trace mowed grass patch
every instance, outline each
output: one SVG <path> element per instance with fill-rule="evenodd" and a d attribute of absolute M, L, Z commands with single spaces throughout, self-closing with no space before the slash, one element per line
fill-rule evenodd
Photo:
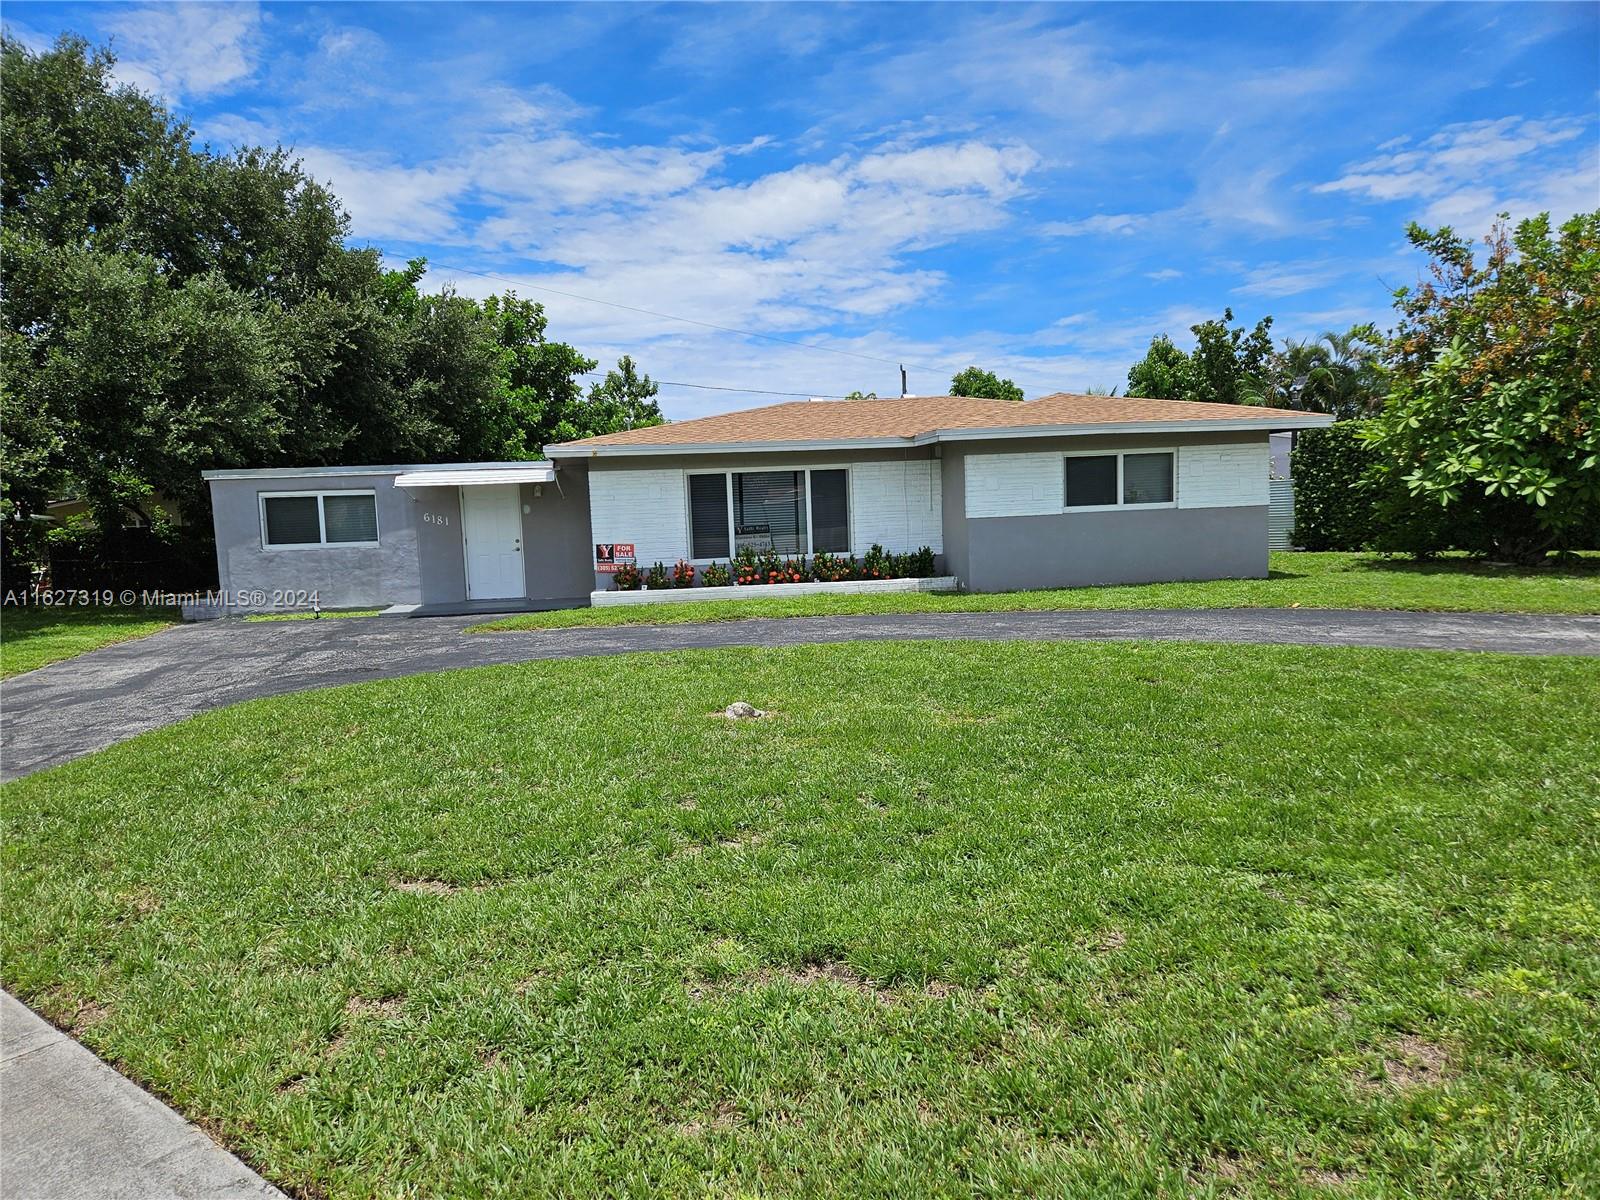
<path fill-rule="evenodd" d="M 177 614 L 170 610 L 61 607 L 9 607 L 0 608 L 0 677 L 7 677 L 88 652 L 105 645 L 144 636 L 175 624 Z"/>
<path fill-rule="evenodd" d="M 207 715 L 3 788 L 6 984 L 213 1131 L 298 1196 L 481 1195 L 1543 1195 L 1592 1191 L 1600 1046 L 1600 667 L 1590 660 L 1342 649 L 1162 645 L 906 643 L 644 655 L 453 672 L 270 699 Z M 772 713 L 737 723 L 719 715 L 736 698 Z"/>
<path fill-rule="evenodd" d="M 1278 552 L 1271 555 L 1271 575 L 1265 579 L 1224 580 L 987 593 L 813 594 L 790 598 L 722 600 L 579 609 L 516 615 L 474 627 L 472 632 L 496 632 L 598 625 L 655 624 L 765 617 L 834 616 L 859 614 L 1083 609 L 1281 607 L 1433 611 L 1471 611 L 1582 614 L 1600 613 L 1600 555 L 1576 555 L 1535 569 L 1486 563 L 1452 555 L 1425 562 L 1357 553 Z"/>

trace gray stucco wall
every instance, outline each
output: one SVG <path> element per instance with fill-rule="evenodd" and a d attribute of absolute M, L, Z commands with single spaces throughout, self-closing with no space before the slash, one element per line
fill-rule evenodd
<path fill-rule="evenodd" d="M 425 604 L 456 603 L 465 600 L 466 589 L 460 495 L 458 487 L 416 488 L 409 492 L 417 532 L 420 602 Z M 407 489 L 395 489 L 405 495 Z"/>
<path fill-rule="evenodd" d="M 970 542 L 968 521 L 965 516 L 965 459 L 962 453 L 947 453 L 941 448 L 943 551 L 938 568 L 942 574 L 954 575 L 965 587 L 970 574 Z"/>
<path fill-rule="evenodd" d="M 1205 579 L 1264 577 L 1268 571 L 1267 506 L 1173 509 L 974 519 L 968 520 L 969 564 L 961 582 L 971 590 L 990 591 Z"/>
<path fill-rule="evenodd" d="M 337 477 L 212 480 L 211 487 L 220 585 L 235 607 L 257 609 L 309 607 L 298 593 L 313 592 L 322 608 L 350 608 L 420 602 L 421 594 L 415 505 L 393 486 L 393 475 L 350 475 Z M 379 536 L 378 547 L 330 547 L 267 550 L 262 547 L 259 494 L 370 489 L 375 493 Z"/>
<path fill-rule="evenodd" d="M 594 581 L 587 471 L 582 463 L 563 463 L 557 475 L 557 482 L 540 486 L 541 495 L 535 497 L 533 484 L 522 486 L 522 502 L 527 511 L 523 517 L 524 563 L 528 597 L 535 599 L 576 599 L 588 597 Z"/>
<path fill-rule="evenodd" d="M 310 592 L 322 608 L 357 608 L 462 602 L 467 596 L 459 488 L 453 487 L 396 489 L 393 474 L 211 480 L 220 585 L 237 609 L 308 608 Z M 556 483 L 520 487 L 526 595 L 535 599 L 572 599 L 588 595 L 592 574 L 587 477 L 582 463 L 563 467 Z M 379 531 L 378 547 L 323 547 L 269 550 L 262 547 L 259 498 L 262 494 L 369 489 L 375 493 Z"/>

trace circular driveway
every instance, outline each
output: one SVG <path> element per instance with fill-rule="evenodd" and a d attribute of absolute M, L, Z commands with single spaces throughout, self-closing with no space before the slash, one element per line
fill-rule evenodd
<path fill-rule="evenodd" d="M 174 627 L 148 637 L 107 647 L 12 678 L 3 685 L 1 778 L 16 778 L 209 709 L 263 696 L 366 680 L 464 667 L 622 653 L 876 640 L 1170 640 L 1600 656 L 1600 617 L 1292 609 L 1216 609 L 907 614 L 746 620 L 649 626 L 596 626 L 512 633 L 465 634 L 483 616 L 410 619 L 385 617 L 269 622 L 226 620 Z"/>

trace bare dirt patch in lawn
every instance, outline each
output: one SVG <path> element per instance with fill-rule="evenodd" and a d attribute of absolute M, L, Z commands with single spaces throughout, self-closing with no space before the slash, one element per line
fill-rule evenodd
<path fill-rule="evenodd" d="M 370 1016 L 386 1020 L 398 1019 L 403 1013 L 405 1002 L 404 996 L 393 996 L 378 998 L 356 996 L 347 1001 L 344 1010 L 347 1015 L 355 1017 Z"/>
<path fill-rule="evenodd" d="M 1446 1081 L 1452 1073 L 1450 1056 L 1446 1049 L 1415 1034 L 1405 1033 L 1390 1041 L 1382 1066 L 1382 1077 L 1378 1079 L 1364 1078 L 1361 1085 L 1368 1091 L 1404 1091 L 1438 1086 Z"/>

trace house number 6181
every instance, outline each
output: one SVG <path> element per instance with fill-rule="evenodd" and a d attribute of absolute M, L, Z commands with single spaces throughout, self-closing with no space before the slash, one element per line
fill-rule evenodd
<path fill-rule="evenodd" d="M 441 526 L 447 526 L 451 523 L 448 515 L 431 513 L 424 513 L 422 518 L 424 523 Z"/>

